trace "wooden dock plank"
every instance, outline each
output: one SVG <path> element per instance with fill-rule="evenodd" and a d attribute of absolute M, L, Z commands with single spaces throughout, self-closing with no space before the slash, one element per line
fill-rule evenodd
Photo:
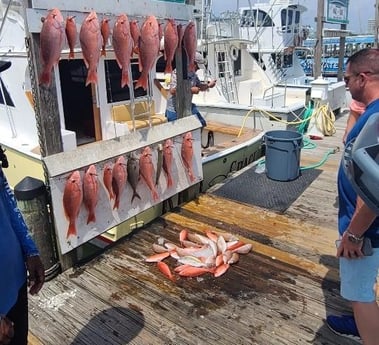
<path fill-rule="evenodd" d="M 206 194 L 167 213 L 157 220 L 120 241 L 90 262 L 65 272 L 46 284 L 39 295 L 30 298 L 30 345 L 83 344 L 189 345 L 236 344 L 245 345 L 320 344 L 341 345 L 341 339 L 326 328 L 323 318 L 330 313 L 347 313 L 351 308 L 339 295 L 338 272 L 334 243 L 337 233 L 336 177 L 340 156 L 338 152 L 329 157 L 319 168 L 323 172 L 290 207 L 282 214 Z M 178 278 L 174 284 L 161 274 L 154 263 L 146 263 L 145 258 L 153 253 L 152 244 L 162 239 L 179 244 L 179 232 L 185 228 L 192 232 L 204 233 L 207 229 L 235 233 L 241 240 L 253 244 L 253 251 L 245 255 L 222 276 L 217 279 L 209 274 L 196 278 Z M 342 117 L 336 121 L 337 135 L 320 141 L 315 149 L 302 151 L 302 166 L 321 162 L 326 151 L 340 143 L 346 119 Z M 176 265 L 175 260 L 171 258 L 165 260 L 172 268 Z M 343 339 L 344 344 L 353 345 L 354 341 Z"/>

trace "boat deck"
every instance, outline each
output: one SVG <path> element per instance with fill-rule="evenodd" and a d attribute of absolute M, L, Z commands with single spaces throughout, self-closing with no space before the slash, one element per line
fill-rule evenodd
<path fill-rule="evenodd" d="M 350 312 L 349 305 L 339 297 L 338 271 L 334 244 L 337 234 L 336 177 L 341 151 L 330 155 L 325 163 L 319 167 L 323 171 L 283 215 L 205 193 L 176 209 L 117 243 L 95 259 L 77 268 L 68 270 L 46 284 L 38 296 L 30 297 L 30 344 L 134 344 L 138 345 L 231 344 L 241 345 L 254 344 L 341 344 L 342 340 L 327 329 L 323 320 L 327 314 Z M 199 233 L 214 230 L 232 233 L 253 246 L 252 252 L 243 256 L 223 276 L 215 278 L 209 274 L 196 278 L 180 278 L 174 283 L 163 276 L 154 265 L 143 260 L 152 253 L 152 245 L 161 237 L 178 244 L 179 233 L 183 228 Z M 306 166 L 322 161 L 329 149 L 342 146 L 341 141 L 347 117 L 346 112 L 336 120 L 336 135 L 316 142 L 317 147 L 311 150 L 302 149 L 301 165 Z M 342 339 L 344 344 L 356 344 L 352 340 Z"/>

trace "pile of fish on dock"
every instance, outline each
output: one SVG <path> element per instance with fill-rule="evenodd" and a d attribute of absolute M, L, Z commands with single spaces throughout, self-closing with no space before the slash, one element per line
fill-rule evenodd
<path fill-rule="evenodd" d="M 165 241 L 163 238 L 159 238 L 157 243 L 153 243 L 153 251 L 156 253 L 144 259 L 147 262 L 156 263 L 159 270 L 172 281 L 177 280 L 170 268 L 163 260 L 169 257 L 174 258 L 179 265 L 172 270 L 182 277 L 197 277 L 209 273 L 216 277 L 223 275 L 229 269 L 231 265 L 238 262 L 240 254 L 246 254 L 251 251 L 252 245 L 241 241 L 234 235 L 227 233 L 222 234 L 209 230 L 205 232 L 206 236 L 196 233 L 191 233 L 186 230 L 182 230 L 179 235 L 180 245 Z"/>
<path fill-rule="evenodd" d="M 97 85 L 97 67 L 101 56 L 106 56 L 106 47 L 110 36 L 117 62 L 122 74 L 121 87 L 130 86 L 130 61 L 134 54 L 138 54 L 140 76 L 136 83 L 135 88 L 141 87 L 146 91 L 148 84 L 148 74 L 153 67 L 156 59 L 162 50 L 166 61 L 165 73 L 171 73 L 174 56 L 177 48 L 183 46 L 187 54 L 190 71 L 195 71 L 195 57 L 197 42 L 196 26 L 192 20 L 183 28 L 181 24 L 177 25 L 174 19 L 168 19 L 164 28 L 154 15 L 148 16 L 140 27 L 136 20 L 129 20 L 126 14 L 122 14 L 117 17 L 111 30 L 109 18 L 104 18 L 100 22 L 95 11 L 91 11 L 83 21 L 78 32 L 74 16 L 68 16 L 65 21 L 59 9 L 55 8 L 48 12 L 47 17 L 41 19 L 43 23 L 40 35 L 41 57 L 43 67 L 39 82 L 41 86 L 50 87 L 52 69 L 58 62 L 66 40 L 69 48 L 69 60 L 75 57 L 74 49 L 77 43 L 78 35 L 84 61 L 88 71 L 86 86 L 92 83 Z M 160 48 L 163 40 L 163 49 Z"/>

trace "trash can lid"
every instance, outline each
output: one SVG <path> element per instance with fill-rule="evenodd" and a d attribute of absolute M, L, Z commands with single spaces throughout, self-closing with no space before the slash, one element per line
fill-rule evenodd
<path fill-rule="evenodd" d="M 27 176 L 16 185 L 14 189 L 14 193 L 17 200 L 31 200 L 42 194 L 46 191 L 44 182 L 35 178 Z"/>

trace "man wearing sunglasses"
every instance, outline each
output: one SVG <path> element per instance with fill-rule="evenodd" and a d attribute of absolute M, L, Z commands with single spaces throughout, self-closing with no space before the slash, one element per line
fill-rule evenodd
<path fill-rule="evenodd" d="M 340 263 L 341 295 L 352 303 L 354 317 L 329 315 L 326 321 L 331 330 L 340 335 L 348 337 L 360 337 L 365 345 L 378 345 L 379 333 L 379 308 L 376 301 L 375 286 L 379 268 L 379 217 L 364 202 L 357 194 L 353 188 L 341 164 L 338 173 L 338 196 L 339 202 L 338 225 L 341 242 L 337 250 Z M 366 105 L 366 110 L 357 120 L 355 124 L 346 137 L 346 145 L 354 141 L 371 115 L 379 112 L 379 49 L 362 49 L 348 59 L 344 80 L 351 93 L 352 98 Z M 369 256 L 363 256 L 362 247 L 364 238 L 370 238 L 374 253 Z"/>

